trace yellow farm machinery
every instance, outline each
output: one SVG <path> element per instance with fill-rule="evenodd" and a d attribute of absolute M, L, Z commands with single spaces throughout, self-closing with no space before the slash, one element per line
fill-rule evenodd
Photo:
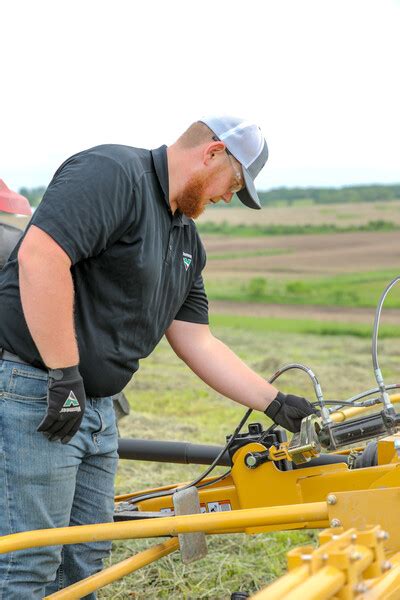
<path fill-rule="evenodd" d="M 247 411 L 236 429 L 227 439 L 225 446 L 208 446 L 184 443 L 120 439 L 119 458 L 209 465 L 206 471 L 194 481 L 143 490 L 116 497 L 114 523 L 18 533 L 0 538 L 0 553 L 12 552 L 31 547 L 78 543 L 89 541 L 164 537 L 169 539 L 48 597 L 55 600 L 80 598 L 175 551 L 180 551 L 184 564 L 200 559 L 207 554 L 207 536 L 239 533 L 254 534 L 281 530 L 320 529 L 319 546 L 302 546 L 288 552 L 288 573 L 251 597 L 257 600 L 400 599 L 400 528 L 396 513 L 400 506 L 400 415 L 394 408 L 400 400 L 399 384 L 385 384 L 378 364 L 377 347 L 380 314 L 385 296 L 400 276 L 385 289 L 376 312 L 372 343 L 373 367 L 377 385 L 344 401 L 324 399 L 319 381 L 310 368 L 297 363 L 284 366 L 270 379 L 271 383 L 289 369 L 299 369 L 309 376 L 315 391 L 318 413 L 303 420 L 300 432 L 288 440 L 285 432 L 274 425 L 266 429 L 259 423 L 246 424 L 252 411 Z M 215 466 L 226 466 L 225 472 L 217 477 L 211 474 Z M 233 599 L 250 597 L 245 593 L 232 593 Z"/>

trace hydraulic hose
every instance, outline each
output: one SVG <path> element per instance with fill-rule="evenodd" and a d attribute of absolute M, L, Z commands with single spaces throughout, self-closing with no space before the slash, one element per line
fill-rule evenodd
<path fill-rule="evenodd" d="M 387 286 L 382 294 L 377 307 L 375 315 L 372 340 L 372 359 L 375 377 L 381 394 L 382 400 L 386 410 L 394 413 L 394 408 L 387 393 L 380 367 L 378 361 L 378 352 L 377 348 L 379 325 L 380 318 L 383 304 L 388 293 L 395 284 L 400 280 L 400 276 L 398 276 Z"/>

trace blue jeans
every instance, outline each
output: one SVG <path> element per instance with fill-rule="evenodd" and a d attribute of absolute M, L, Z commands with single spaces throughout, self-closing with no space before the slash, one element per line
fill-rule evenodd
<path fill-rule="evenodd" d="M 46 411 L 47 373 L 34 367 L 0 359 L 0 536 L 23 531 L 112 521 L 114 490 L 114 480 L 117 464 L 117 430 L 112 398 L 88 399 L 85 413 L 80 429 L 68 444 L 63 445 L 60 441 L 50 441 L 36 430 Z M 102 568 L 102 561 L 110 549 L 110 542 L 92 543 L 36 548 L 0 555 L 0 600 L 37 600 L 94 573 Z M 96 595 L 90 594 L 87 598 L 94 599 Z"/>

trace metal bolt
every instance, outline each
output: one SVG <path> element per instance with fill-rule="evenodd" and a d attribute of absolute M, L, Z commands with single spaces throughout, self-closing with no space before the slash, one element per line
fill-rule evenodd
<path fill-rule="evenodd" d="M 350 554 L 350 561 L 354 562 L 360 560 L 361 558 L 361 553 L 357 552 L 354 552 Z"/>
<path fill-rule="evenodd" d="M 384 561 L 381 565 L 382 571 L 385 571 L 383 572 L 390 570 L 392 567 L 392 563 L 389 561 Z"/>
<path fill-rule="evenodd" d="M 250 468 L 254 468 L 257 464 L 257 461 L 255 456 L 251 453 L 250 453 L 245 456 L 245 462 L 246 466 Z"/>
<path fill-rule="evenodd" d="M 337 502 L 337 497 L 333 494 L 329 494 L 327 497 L 327 503 L 330 505 L 335 505 Z"/>
<path fill-rule="evenodd" d="M 351 538 L 350 538 L 352 542 L 355 542 L 357 540 L 357 536 L 354 532 L 351 536 Z"/>
<path fill-rule="evenodd" d="M 321 560 L 323 561 L 327 561 L 329 559 L 329 555 L 326 553 L 325 553 L 321 556 Z"/>
<path fill-rule="evenodd" d="M 302 561 L 305 562 L 310 562 L 312 558 L 311 554 L 302 554 L 301 557 Z"/>
<path fill-rule="evenodd" d="M 400 441 L 398 438 L 394 440 L 394 447 L 398 457 L 400 457 Z"/>
<path fill-rule="evenodd" d="M 363 582 L 359 582 L 354 588 L 354 592 L 358 593 L 362 593 L 366 592 L 368 588 L 366 584 Z"/>
<path fill-rule="evenodd" d="M 341 525 L 341 521 L 339 519 L 335 518 L 331 520 L 330 525 L 331 528 L 340 527 Z"/>
<path fill-rule="evenodd" d="M 389 533 L 385 531 L 379 531 L 377 534 L 377 539 L 383 541 L 387 540 L 389 537 Z"/>

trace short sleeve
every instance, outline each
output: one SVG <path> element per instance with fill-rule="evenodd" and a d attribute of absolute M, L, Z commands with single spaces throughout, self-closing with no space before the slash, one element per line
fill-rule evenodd
<path fill-rule="evenodd" d="M 185 301 L 174 318 L 177 320 L 185 321 L 202 324 L 209 324 L 208 311 L 208 302 L 206 294 L 202 275 L 199 275 L 195 280 Z"/>
<path fill-rule="evenodd" d="M 120 164 L 109 157 L 91 152 L 76 155 L 66 161 L 57 171 L 30 223 L 49 234 L 63 249 L 69 256 L 73 264 L 89 257 L 98 255 L 123 234 L 133 219 L 133 197 L 132 182 Z"/>

